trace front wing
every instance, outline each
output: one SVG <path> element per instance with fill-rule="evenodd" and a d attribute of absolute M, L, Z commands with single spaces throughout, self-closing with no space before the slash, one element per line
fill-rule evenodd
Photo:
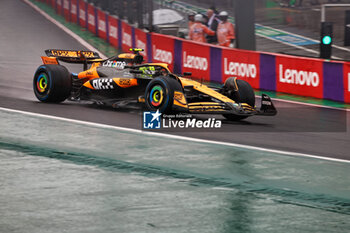
<path fill-rule="evenodd" d="M 208 102 L 202 102 L 188 103 L 186 106 L 175 98 L 173 108 L 178 111 L 182 112 L 186 112 L 194 114 L 230 114 L 244 116 L 260 115 L 267 116 L 273 116 L 277 114 L 277 111 L 272 102 L 269 96 L 265 94 L 262 94 L 261 101 L 261 106 L 258 110 L 255 106 L 253 107 L 245 103 L 236 103 L 228 102 L 224 103 Z"/>

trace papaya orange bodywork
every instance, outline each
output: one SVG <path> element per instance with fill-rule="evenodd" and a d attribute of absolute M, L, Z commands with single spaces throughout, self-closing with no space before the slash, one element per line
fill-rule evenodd
<path fill-rule="evenodd" d="M 87 78 L 90 79 L 99 78 L 99 75 L 98 75 L 96 67 L 98 66 L 96 66 L 91 68 L 90 69 L 79 73 L 78 76 L 79 79 Z"/>
<path fill-rule="evenodd" d="M 43 62 L 43 64 L 50 64 L 57 65 L 59 64 L 57 58 L 55 57 L 49 57 L 41 56 L 41 58 Z"/>
<path fill-rule="evenodd" d="M 123 88 L 129 88 L 127 87 L 137 86 L 138 84 L 138 83 L 136 78 L 113 78 L 114 82 L 119 86 Z"/>
<path fill-rule="evenodd" d="M 90 89 L 94 89 L 90 83 L 89 81 L 86 82 L 82 85 Z"/>

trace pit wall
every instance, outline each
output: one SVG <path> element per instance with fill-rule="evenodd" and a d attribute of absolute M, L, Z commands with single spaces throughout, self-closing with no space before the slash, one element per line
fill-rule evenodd
<path fill-rule="evenodd" d="M 350 103 L 350 63 L 308 58 L 227 48 L 194 42 L 175 37 L 154 33 L 147 33 L 142 30 L 133 27 L 116 17 L 104 12 L 83 0 L 36 0 L 46 3 L 55 9 L 56 13 L 65 17 L 67 21 L 78 24 L 105 40 L 113 46 L 126 52 L 132 47 L 141 48 L 145 50 L 142 54 L 147 62 L 161 62 L 169 64 L 171 70 L 175 73 L 192 72 L 193 77 L 216 83 L 222 83 L 229 77 L 234 76 L 247 81 L 256 89 L 280 92 L 323 99 L 327 99 L 346 103 Z"/>

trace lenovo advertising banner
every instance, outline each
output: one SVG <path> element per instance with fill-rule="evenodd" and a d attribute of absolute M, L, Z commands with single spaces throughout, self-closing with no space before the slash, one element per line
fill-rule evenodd
<path fill-rule="evenodd" d="M 79 0 L 79 24 L 81 27 L 85 27 L 86 25 L 86 5 L 87 3 L 83 0 Z"/>
<path fill-rule="evenodd" d="M 344 63 L 342 62 L 328 61 L 324 61 L 323 64 L 323 98 L 326 99 L 338 101 L 344 102 L 344 92 L 343 77 Z"/>
<path fill-rule="evenodd" d="M 70 21 L 74 23 L 77 23 L 78 19 L 78 11 L 77 13 L 78 9 L 78 0 L 71 0 L 70 16 Z"/>
<path fill-rule="evenodd" d="M 119 28 L 118 27 L 119 21 L 118 19 L 114 17 L 109 15 L 108 18 L 108 26 L 109 42 L 111 45 L 117 48 L 119 47 L 119 41 L 118 32 Z"/>
<path fill-rule="evenodd" d="M 63 13 L 66 20 L 67 21 L 69 22 L 70 20 L 70 0 L 63 0 Z"/>
<path fill-rule="evenodd" d="M 122 22 L 122 51 L 127 52 L 128 52 L 131 47 L 132 49 L 132 27 L 128 24 L 126 22 Z"/>
<path fill-rule="evenodd" d="M 97 11 L 98 32 L 98 36 L 103 39 L 106 40 L 107 40 L 107 20 L 106 13 L 99 9 Z"/>
<path fill-rule="evenodd" d="M 62 14 L 62 10 L 63 2 L 62 4 L 63 0 L 56 0 L 56 13 L 60 15 Z"/>
<path fill-rule="evenodd" d="M 143 30 L 135 28 L 135 46 L 136 48 L 140 48 L 144 50 L 145 51 L 141 52 L 139 53 L 144 57 L 144 61 L 148 61 L 147 41 L 147 35 Z"/>
<path fill-rule="evenodd" d="M 169 65 L 169 69 L 173 71 L 174 65 L 174 43 L 175 39 L 173 37 L 162 35 L 157 33 L 153 33 L 151 34 L 152 48 L 152 61 L 155 62 L 167 63 Z M 177 51 L 180 52 L 181 54 L 181 51 Z"/>
<path fill-rule="evenodd" d="M 93 33 L 96 34 L 96 24 L 95 19 L 96 21 L 95 16 L 96 18 L 95 11 L 95 7 L 93 5 L 89 4 L 88 5 L 88 11 L 87 9 L 88 17 L 88 30 Z"/>
<path fill-rule="evenodd" d="M 207 81 L 210 81 L 210 48 L 209 46 L 205 44 L 199 43 L 183 40 L 182 45 L 182 72 L 191 72 L 193 77 L 197 78 L 198 79 L 203 79 Z"/>
<path fill-rule="evenodd" d="M 232 77 L 236 77 L 242 80 L 246 81 L 254 88 L 260 88 L 260 53 L 242 50 L 230 49 L 222 49 L 222 83 L 224 83 L 227 78 Z"/>
<path fill-rule="evenodd" d="M 323 64 L 322 60 L 302 58 L 295 57 L 289 56 L 276 56 L 276 91 L 299 95 L 303 96 L 307 96 L 319 98 L 323 98 Z"/>
<path fill-rule="evenodd" d="M 343 69 L 343 84 L 344 102 L 346 103 L 350 103 L 350 63 L 344 63 Z"/>
<path fill-rule="evenodd" d="M 47 4 L 52 5 L 50 6 L 54 9 L 55 8 L 56 0 L 47 0 Z"/>

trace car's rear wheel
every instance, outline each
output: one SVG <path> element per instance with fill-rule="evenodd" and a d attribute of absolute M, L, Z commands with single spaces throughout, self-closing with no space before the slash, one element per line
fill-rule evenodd
<path fill-rule="evenodd" d="M 163 113 L 168 113 L 172 112 L 173 101 L 174 95 L 174 91 L 182 91 L 182 87 L 180 83 L 176 79 L 169 77 L 157 77 L 150 82 L 147 86 L 145 92 L 145 105 L 147 110 L 154 111 L 158 110 Z"/>
<path fill-rule="evenodd" d="M 33 83 L 33 87 L 35 95 L 40 101 L 45 102 L 54 102 L 58 103 L 63 101 L 67 99 L 71 94 L 72 82 L 71 76 L 67 69 L 63 66 L 57 65 L 41 65 L 37 70 L 34 76 Z"/>
<path fill-rule="evenodd" d="M 235 86 L 232 82 L 236 81 L 238 90 L 238 92 L 234 90 L 229 90 L 230 95 L 226 95 L 233 100 L 238 103 L 246 103 L 250 105 L 250 106 L 254 108 L 255 106 L 255 96 L 254 91 L 250 84 L 247 82 L 243 80 L 236 79 L 231 77 L 231 78 L 227 79 L 225 83 L 225 88 L 230 89 L 231 89 Z M 243 116 L 231 114 L 223 114 L 224 117 L 229 120 L 233 121 L 237 121 L 242 120 L 248 117 L 249 116 Z"/>

